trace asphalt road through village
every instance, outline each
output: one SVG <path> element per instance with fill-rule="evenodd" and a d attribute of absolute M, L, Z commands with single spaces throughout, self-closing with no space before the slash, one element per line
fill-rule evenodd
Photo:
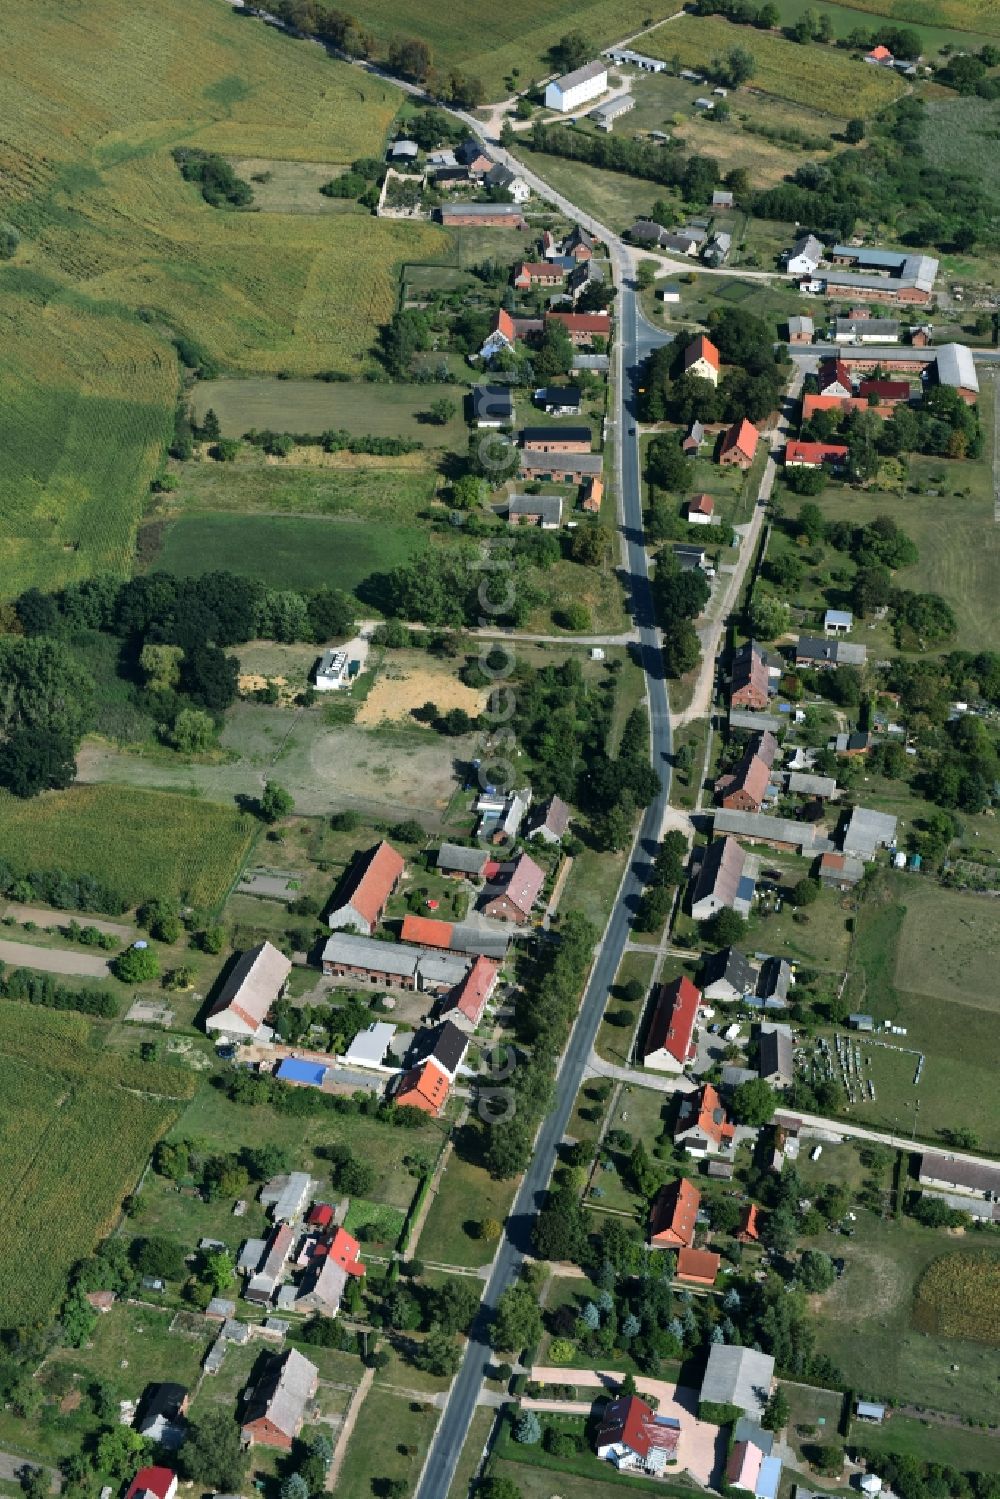
<path fill-rule="evenodd" d="M 530 1244 L 532 1225 L 542 1205 L 557 1156 L 630 931 L 630 924 L 665 818 L 669 801 L 671 737 L 669 709 L 649 580 L 649 563 L 643 540 L 639 438 L 637 432 L 637 401 L 642 361 L 663 337 L 642 318 L 624 255 L 619 265 L 618 336 L 620 343 L 619 417 L 616 433 L 628 591 L 647 685 L 652 761 L 660 777 L 660 792 L 645 812 L 630 859 L 594 961 L 578 1015 L 558 1070 L 556 1103 L 539 1128 L 532 1159 L 519 1188 L 491 1272 L 481 1306 L 416 1490 L 417 1499 L 446 1499 L 491 1358 L 489 1332 L 491 1317 L 503 1292 L 515 1281 Z M 622 254 L 612 242 L 612 254 Z"/>

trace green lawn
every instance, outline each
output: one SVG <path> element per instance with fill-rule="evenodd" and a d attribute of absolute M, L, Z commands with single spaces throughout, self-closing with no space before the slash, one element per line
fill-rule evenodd
<path fill-rule="evenodd" d="M 789 1402 L 789 1416 L 785 1436 L 798 1460 L 797 1465 L 805 1472 L 807 1461 L 802 1455 L 803 1444 L 807 1447 L 818 1442 L 827 1443 L 838 1439 L 838 1427 L 843 1405 L 843 1395 L 838 1391 L 824 1390 L 784 1381 L 779 1385 Z"/>
<path fill-rule="evenodd" d="M 229 1150 L 250 1131 L 256 1143 L 271 1143 L 294 1154 L 296 1169 L 311 1171 L 323 1190 L 329 1190 L 329 1166 L 316 1155 L 317 1147 L 346 1142 L 355 1156 L 370 1163 L 376 1170 L 376 1182 L 370 1194 L 371 1199 L 404 1212 L 409 1206 L 418 1183 L 403 1164 L 403 1157 L 414 1153 L 435 1156 L 441 1137 L 441 1124 L 429 1120 L 417 1130 L 401 1130 L 368 1117 L 327 1112 L 301 1117 L 278 1112 L 268 1105 L 243 1106 L 232 1102 L 218 1089 L 206 1086 L 198 1093 L 176 1125 L 171 1138 L 187 1138 L 205 1142 L 218 1150 Z"/>
<path fill-rule="evenodd" d="M 939 1141 L 950 1128 L 962 1126 L 976 1130 L 986 1149 L 1000 1150 L 1000 1129 L 992 1103 L 992 1066 L 995 1011 L 989 1007 L 994 988 L 988 970 L 989 952 L 995 948 L 996 914 L 988 898 L 943 891 L 931 882 L 896 875 L 887 878 L 858 914 L 848 993 L 851 1003 L 906 1029 L 906 1037 L 885 1037 L 893 1045 L 925 1052 L 926 1060 L 918 1088 L 914 1086 L 916 1056 L 862 1044 L 876 1090 L 876 1101 L 853 1105 L 850 1115 L 865 1123 Z M 963 953 L 971 975 L 963 981 Z M 947 950 L 941 932 L 950 934 Z"/>
<path fill-rule="evenodd" d="M 240 437 L 251 428 L 316 435 L 330 429 L 344 429 L 357 436 L 397 437 L 422 443 L 427 448 L 464 448 L 467 436 L 462 402 L 467 392 L 460 385 L 416 385 L 285 380 L 269 377 L 251 377 L 244 379 L 224 379 L 196 385 L 192 400 L 192 411 L 200 423 L 209 407 L 217 414 L 224 436 Z M 444 425 L 437 425 L 426 419 L 431 404 L 445 398 L 456 408 Z"/>
<path fill-rule="evenodd" d="M 408 560 L 426 544 L 426 534 L 411 527 L 382 528 L 375 532 L 367 522 L 305 517 L 220 514 L 206 513 L 181 517 L 169 527 L 155 566 L 166 571 L 192 577 L 221 568 L 259 578 L 274 588 L 313 588 L 327 585 L 351 591 L 372 575 Z"/>
<path fill-rule="evenodd" d="M 638 1021 L 642 1013 L 653 973 L 654 957 L 636 953 L 626 953 L 623 958 L 613 987 L 610 993 L 596 1042 L 596 1049 L 606 1060 L 629 1066 L 632 1041 Z M 625 985 L 633 978 L 643 985 L 643 996 L 636 1002 L 627 1001 L 622 991 Z"/>
<path fill-rule="evenodd" d="M 885 1424 L 877 1426 L 855 1421 L 852 1426 L 850 1444 L 868 1447 L 878 1452 L 889 1452 L 913 1457 L 920 1461 L 953 1465 L 961 1471 L 1000 1472 L 1000 1437 L 995 1433 L 975 1430 L 963 1425 L 950 1425 L 893 1414 Z"/>
<path fill-rule="evenodd" d="M 581 911 L 602 931 L 605 925 L 621 880 L 625 864 L 625 853 L 606 853 L 585 847 L 575 858 L 565 884 L 560 904 L 561 911 Z"/>
<path fill-rule="evenodd" d="M 654 201 L 667 195 L 667 190 L 657 183 L 544 153 L 532 151 L 523 146 L 519 153 L 527 167 L 538 175 L 557 192 L 567 196 L 600 222 L 620 233 L 629 227 L 637 217 L 650 215 Z"/>
<path fill-rule="evenodd" d="M 675 765 L 672 783 L 672 802 L 690 811 L 695 807 L 702 784 L 702 770 L 709 725 L 708 719 L 698 719 L 687 723 L 674 734 L 673 745 Z M 689 752 L 691 757 L 690 767 L 685 770 L 677 769 L 676 756 L 682 750 Z"/>
<path fill-rule="evenodd" d="M 831 482 L 818 501 L 828 522 L 847 520 L 856 525 L 885 514 L 897 523 L 916 544 L 919 554 L 918 563 L 897 573 L 899 586 L 918 592 L 933 592 L 942 595 L 955 613 L 958 631 L 947 647 L 971 650 L 994 649 L 1000 641 L 1000 625 L 994 604 L 1000 585 L 1000 528 L 993 523 L 992 457 L 995 438 L 992 384 L 986 383 L 978 408 L 985 438 L 983 455 L 977 460 L 952 461 L 911 455 L 903 469 L 906 487 L 918 485 L 938 493 L 916 494 L 892 490 L 863 490 Z M 789 602 L 810 609 L 843 604 L 854 566 L 844 555 L 825 548 L 818 564 L 809 569 L 805 582 Z M 895 650 L 888 625 L 875 630 L 866 625 L 862 630 L 870 652 Z M 785 531 L 776 530 L 771 539 L 774 556 L 795 546 Z M 788 494 L 785 509 L 795 515 L 801 502 Z M 846 572 L 846 580 L 833 585 L 831 572 Z"/>
<path fill-rule="evenodd" d="M 380 1492 L 379 1481 L 402 1478 L 414 1488 L 439 1415 L 430 1404 L 416 1403 L 374 1386 L 367 1395 L 349 1444 L 337 1486 L 339 1499 L 370 1499 L 373 1492 Z"/>
<path fill-rule="evenodd" d="M 481 1126 L 467 1123 L 457 1134 L 456 1147 L 450 1157 L 417 1243 L 409 1251 L 425 1261 L 473 1267 L 488 1264 L 496 1250 L 496 1242 L 479 1237 L 479 1225 L 484 1218 L 493 1218 L 501 1222 L 506 1219 L 517 1187 L 517 1181 L 495 1181 L 478 1162 L 481 1145 Z"/>
<path fill-rule="evenodd" d="M 756 909 L 750 920 L 750 946 L 822 969 L 843 970 L 846 964 L 850 940 L 849 924 L 853 908 L 839 892 L 824 890 L 806 912 L 797 912 L 786 899 L 780 912 Z M 767 849 L 761 849 L 762 868 L 783 871 L 782 884 L 792 884 L 809 873 L 810 861 Z"/>

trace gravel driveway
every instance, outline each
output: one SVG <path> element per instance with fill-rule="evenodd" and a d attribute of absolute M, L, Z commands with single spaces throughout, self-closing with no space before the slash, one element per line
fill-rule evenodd
<path fill-rule="evenodd" d="M 0 960 L 16 967 L 26 967 L 56 974 L 85 978 L 107 979 L 109 972 L 109 964 L 106 958 L 76 952 L 45 948 L 19 942 L 3 940 L 0 944 Z"/>

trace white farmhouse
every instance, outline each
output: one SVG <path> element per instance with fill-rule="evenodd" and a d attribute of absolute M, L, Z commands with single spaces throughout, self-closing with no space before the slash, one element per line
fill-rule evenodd
<path fill-rule="evenodd" d="M 594 61 L 552 81 L 546 86 L 545 107 L 565 113 L 571 112 L 607 91 L 608 87 L 606 62 Z"/>

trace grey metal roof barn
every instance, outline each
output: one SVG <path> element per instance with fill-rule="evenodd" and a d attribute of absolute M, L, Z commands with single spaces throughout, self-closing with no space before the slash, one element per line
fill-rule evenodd
<path fill-rule="evenodd" d="M 942 345 L 937 351 L 935 365 L 938 382 L 944 385 L 979 391 L 979 383 L 972 352 L 967 346 L 951 343 Z"/>
<path fill-rule="evenodd" d="M 269 1366 L 261 1380 L 249 1394 L 247 1408 L 244 1418 L 244 1429 L 255 1420 L 264 1417 L 288 1437 L 295 1437 L 303 1424 L 306 1410 L 316 1388 L 318 1369 L 295 1349 L 291 1349 Z"/>
<path fill-rule="evenodd" d="M 486 851 L 481 848 L 470 848 L 447 842 L 441 844 L 437 855 L 436 866 L 444 872 L 454 872 L 475 875 L 481 875 L 488 859 Z"/>
<path fill-rule="evenodd" d="M 775 1361 L 773 1357 L 752 1349 L 717 1343 L 711 1347 L 700 1393 L 700 1402 L 737 1406 L 747 1415 L 759 1420 L 766 1404 L 774 1374 Z"/>
<path fill-rule="evenodd" d="M 871 860 L 879 846 L 892 844 L 896 838 L 897 820 L 895 816 L 870 809 L 855 807 L 843 835 L 842 846 L 844 852 L 866 860 Z"/>
<path fill-rule="evenodd" d="M 798 848 L 804 853 L 809 855 L 831 851 L 835 845 L 812 824 L 755 813 L 719 808 L 714 815 L 714 830 L 717 835 L 723 834 Z"/>

